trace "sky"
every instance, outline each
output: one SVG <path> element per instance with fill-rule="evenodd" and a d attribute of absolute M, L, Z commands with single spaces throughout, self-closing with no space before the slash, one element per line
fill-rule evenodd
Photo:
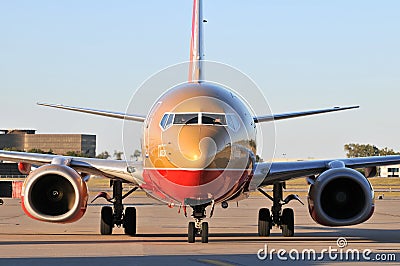
<path fill-rule="evenodd" d="M 400 127 L 398 122 L 400 95 L 400 1 L 338 0 L 334 1 L 300 0 L 255 0 L 249 1 L 227 0 L 204 0 L 204 16 L 208 21 L 205 27 L 205 47 L 206 59 L 228 64 L 247 74 L 261 89 L 274 113 L 306 110 L 337 106 L 360 105 L 358 110 L 276 122 L 276 157 L 299 158 L 338 158 L 346 156 L 342 146 L 347 143 L 366 143 L 400 150 Z M 97 135 L 97 152 L 122 150 L 123 121 L 40 107 L 35 102 L 47 102 L 124 112 L 133 93 L 149 77 L 163 68 L 189 60 L 192 0 L 102 1 L 27 1 L 0 0 L 0 128 L 34 128 L 40 133 L 84 133 Z M 138 147 L 141 130 L 139 124 L 130 137 Z"/>

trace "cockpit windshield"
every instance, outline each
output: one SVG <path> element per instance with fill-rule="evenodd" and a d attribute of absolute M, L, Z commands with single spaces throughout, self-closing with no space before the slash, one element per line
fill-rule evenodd
<path fill-rule="evenodd" d="M 175 124 L 198 124 L 198 113 L 190 114 L 186 114 L 187 113 L 183 114 L 175 114 L 174 123 Z"/>
<path fill-rule="evenodd" d="M 165 113 L 160 121 L 160 125 L 163 130 L 165 130 L 173 125 L 208 125 L 223 126 L 227 126 L 235 131 L 240 127 L 239 123 L 235 114 L 211 113 Z"/>
<path fill-rule="evenodd" d="M 206 113 L 202 113 L 202 124 L 209 125 L 226 125 L 226 121 L 225 114 L 220 114 Z"/>

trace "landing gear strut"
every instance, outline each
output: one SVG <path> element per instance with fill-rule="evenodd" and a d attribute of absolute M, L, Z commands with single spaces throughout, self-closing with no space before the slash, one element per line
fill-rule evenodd
<path fill-rule="evenodd" d="M 98 197 L 102 197 L 113 204 L 113 207 L 109 206 L 103 206 L 101 212 L 100 231 L 102 235 L 111 235 L 113 230 L 114 226 L 120 227 L 123 226 L 124 228 L 125 234 L 132 236 L 136 235 L 136 207 L 127 207 L 124 212 L 124 207 L 122 202 L 124 198 L 125 198 L 136 190 L 138 188 L 134 188 L 124 195 L 121 194 L 123 189 L 121 180 L 112 180 L 111 184 L 113 188 L 113 195 L 112 199 L 106 192 L 101 192 L 92 202 L 96 200 Z"/>
<path fill-rule="evenodd" d="M 193 212 L 192 216 L 195 220 L 195 222 L 189 222 L 188 229 L 188 243 L 194 243 L 195 241 L 195 237 L 197 236 L 201 236 L 201 242 L 204 243 L 208 243 L 208 234 L 209 236 L 208 222 L 203 222 L 203 219 L 206 218 L 206 214 L 205 210 L 208 205 L 208 204 L 204 205 L 200 205 L 192 206 L 193 210 Z"/>
<path fill-rule="evenodd" d="M 283 236 L 288 237 L 294 236 L 294 214 L 293 209 L 290 208 L 282 209 L 282 206 L 288 204 L 292 200 L 296 200 L 303 204 L 297 195 L 290 195 L 283 199 L 283 188 L 285 188 L 285 183 L 275 183 L 273 186 L 273 195 L 272 197 L 260 188 L 259 191 L 273 202 L 273 205 L 271 209 L 272 213 L 271 215 L 269 208 L 263 208 L 259 210 L 258 223 L 258 232 L 259 236 L 269 236 L 272 226 L 280 227 Z"/>

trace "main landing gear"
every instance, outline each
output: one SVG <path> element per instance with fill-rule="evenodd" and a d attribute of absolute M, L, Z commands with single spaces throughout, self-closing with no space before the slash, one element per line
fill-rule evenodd
<path fill-rule="evenodd" d="M 275 183 L 273 186 L 273 195 L 272 197 L 260 188 L 259 191 L 273 202 L 272 211 L 271 215 L 269 208 L 262 208 L 259 210 L 258 223 L 258 232 L 259 236 L 269 236 L 273 225 L 281 228 L 283 236 L 288 237 L 294 236 L 294 214 L 293 209 L 289 208 L 282 209 L 282 206 L 288 204 L 292 200 L 296 200 L 304 205 L 297 195 L 292 194 L 288 196 L 283 200 L 283 188 L 285 188 L 285 183 Z"/>
<path fill-rule="evenodd" d="M 122 201 L 128 196 L 132 193 L 138 189 L 136 187 L 132 189 L 124 195 L 121 194 L 123 189 L 121 180 L 112 180 L 111 184 L 113 188 L 113 197 L 111 198 L 107 193 L 103 192 L 99 193 L 92 201 L 93 203 L 97 198 L 101 197 L 105 198 L 107 201 L 113 203 L 113 207 L 109 206 L 103 206 L 101 210 L 101 214 L 100 229 L 101 235 L 111 235 L 114 227 L 115 226 L 119 227 L 123 225 L 125 234 L 132 236 L 136 235 L 136 207 L 127 207 L 124 212 L 124 207 Z"/>
<path fill-rule="evenodd" d="M 208 222 L 204 222 L 203 219 L 206 218 L 206 212 L 205 210 L 208 205 L 211 205 L 208 203 L 206 204 L 194 205 L 190 205 L 188 206 L 192 206 L 193 212 L 192 216 L 195 220 L 195 222 L 189 222 L 188 227 L 188 243 L 195 243 L 195 239 L 197 235 L 201 237 L 201 242 L 204 243 L 208 243 L 209 229 Z M 211 207 L 214 208 L 214 205 Z"/>

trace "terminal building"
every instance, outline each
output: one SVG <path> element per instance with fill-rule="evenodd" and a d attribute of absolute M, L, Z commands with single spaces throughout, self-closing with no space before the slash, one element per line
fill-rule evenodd
<path fill-rule="evenodd" d="M 4 130 L 0 130 L 0 149 L 4 149 L 6 148 L 16 150 L 24 151 L 28 152 L 32 150 L 41 150 L 45 152 L 52 151 L 54 154 L 65 155 L 70 152 L 82 154 L 88 157 L 95 157 L 96 153 L 96 135 L 74 134 L 35 134 L 36 130 L 27 129 Z"/>

